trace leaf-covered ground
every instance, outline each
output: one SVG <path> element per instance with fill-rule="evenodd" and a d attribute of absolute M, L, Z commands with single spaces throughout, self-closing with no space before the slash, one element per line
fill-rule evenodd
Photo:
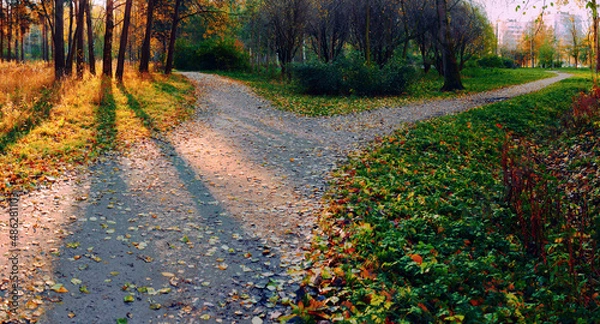
<path fill-rule="evenodd" d="M 5 304 L 3 315 L 35 320 L 46 310 L 41 322 L 103 323 L 147 321 L 233 321 L 272 322 L 287 318 L 287 305 L 302 299 L 305 290 L 298 290 L 303 273 L 301 249 L 310 241 L 314 213 L 326 184 L 326 175 L 356 147 L 364 147 L 379 134 L 388 134 L 403 123 L 460 111 L 522 93 L 534 91 L 566 77 L 562 75 L 516 88 L 449 100 L 443 100 L 359 114 L 326 118 L 308 118 L 274 109 L 245 86 L 226 78 L 191 73 L 186 75 L 196 82 L 199 100 L 193 118 L 169 131 L 169 126 L 187 116 L 187 83 L 178 78 L 170 80 L 139 80 L 140 84 L 125 87 L 105 86 L 97 79 L 94 94 L 83 91 L 74 101 L 81 115 L 64 115 L 54 107 L 50 115 L 55 123 L 45 126 L 46 131 L 24 141 L 39 143 L 42 153 L 67 124 L 77 123 L 75 134 L 85 134 L 72 151 L 56 149 L 57 153 L 85 157 L 85 144 L 97 149 L 94 167 L 87 171 L 82 167 L 79 173 L 54 171 L 54 165 L 44 172 L 58 172 L 50 179 L 46 173 L 29 178 L 24 170 L 17 179 L 34 179 L 41 185 L 54 181 L 52 188 L 33 191 L 22 197 L 20 213 L 26 220 L 21 228 L 22 260 L 24 278 L 21 308 L 17 314 L 9 313 Z M 306 302 L 306 312 L 321 313 L 320 304 Z M 331 273 L 323 273 L 324 283 L 331 274 L 341 275 L 334 267 Z M 5 297 L 10 280 L 4 280 L 2 288 Z M 364 231 L 373 231 L 373 226 L 364 224 Z M 56 161 L 55 155 L 40 155 Z"/>
<path fill-rule="evenodd" d="M 328 197 L 328 206 L 320 220 L 321 235 L 315 240 L 310 257 L 314 264 L 304 283 L 308 295 L 296 305 L 295 313 L 309 320 L 327 319 L 374 323 L 455 322 L 481 323 L 536 322 L 594 322 L 600 320 L 600 301 L 596 292 L 599 278 L 594 266 L 598 267 L 591 245 L 575 251 L 568 242 L 583 242 L 583 238 L 597 235 L 598 213 L 595 206 L 598 201 L 598 122 L 578 133 L 564 131 L 561 122 L 575 95 L 590 88 L 590 80 L 578 78 L 564 81 L 538 93 L 456 115 L 421 122 L 382 139 L 373 147 L 352 156 L 349 161 L 335 176 Z M 512 137 L 536 141 L 540 156 L 548 154 L 548 165 L 563 187 L 581 186 L 585 198 L 578 204 L 588 204 L 590 221 L 586 229 L 576 228 L 565 237 L 563 225 L 565 214 L 558 213 L 541 225 L 548 234 L 544 242 L 545 253 L 536 254 L 523 236 L 520 227 L 533 226 L 527 218 L 519 219 L 515 210 L 508 202 L 502 167 L 502 154 L 508 133 Z M 568 253 L 593 260 L 579 262 L 584 265 L 574 269 Z M 564 201 L 576 208 L 572 196 L 567 195 Z M 580 284 L 568 284 L 575 277 Z M 593 240 L 585 240 L 585 244 L 595 244 Z M 530 205 L 525 212 L 536 209 Z"/>

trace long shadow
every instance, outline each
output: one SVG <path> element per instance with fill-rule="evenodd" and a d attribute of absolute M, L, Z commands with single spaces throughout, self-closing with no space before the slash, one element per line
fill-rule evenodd
<path fill-rule="evenodd" d="M 111 79 L 103 77 L 101 82 L 100 93 L 101 98 L 99 106 L 96 113 L 97 133 L 97 145 L 102 149 L 109 149 L 114 145 L 117 133 L 116 126 L 116 104 L 112 90 L 112 83 Z"/>
<path fill-rule="evenodd" d="M 53 89 L 44 89 L 41 96 L 38 101 L 36 101 L 33 107 L 31 116 L 27 118 L 19 124 L 12 127 L 7 133 L 0 137 L 0 154 L 4 154 L 6 149 L 9 145 L 13 144 L 21 138 L 27 135 L 41 123 L 49 118 L 53 106 L 51 102 L 51 98 L 53 93 Z"/>
<path fill-rule="evenodd" d="M 227 213 L 203 182 L 196 180 L 199 174 L 176 151 L 172 144 L 155 138 L 154 142 L 166 164 L 153 168 L 161 172 L 153 174 L 152 169 L 144 170 L 147 180 L 159 179 L 160 187 L 144 186 L 142 190 L 133 189 L 131 181 L 137 179 L 134 171 L 112 159 L 93 168 L 94 177 L 89 190 L 89 205 L 79 213 L 90 221 L 79 223 L 74 231 L 80 248 L 63 248 L 55 269 L 55 279 L 76 293 L 63 294 L 47 292 L 48 298 L 58 301 L 45 317 L 48 323 L 80 323 L 85 318 L 87 323 L 112 323 L 131 314 L 141 321 L 170 316 L 181 316 L 185 322 L 197 322 L 200 315 L 209 313 L 212 318 L 223 317 L 231 319 L 238 313 L 250 318 L 252 312 L 234 300 L 237 294 L 251 296 L 256 299 L 256 306 L 264 308 L 277 292 L 266 289 L 267 285 L 285 281 L 278 273 L 278 257 L 265 252 L 265 245 L 243 232 L 241 224 Z M 118 88 L 128 97 L 128 106 L 153 129 L 153 123 L 136 98 L 123 88 Z M 138 290 L 147 286 L 155 288 L 173 287 L 173 292 L 150 295 L 148 290 Z M 178 269 L 185 272 L 185 280 L 167 279 L 163 273 L 177 273 Z M 115 235 L 124 234 L 128 241 L 106 238 L 108 228 Z M 149 245 L 142 251 L 131 244 L 148 240 Z M 77 293 L 77 285 L 84 285 L 91 293 Z M 124 296 L 133 295 L 135 299 L 124 303 Z M 242 264 L 244 269 L 252 268 L 252 272 L 239 271 Z M 187 239 L 197 247 L 192 248 L 186 244 Z M 245 284 L 254 281 L 260 288 Z M 254 253 L 252 259 L 241 252 Z M 80 284 L 73 283 L 72 278 L 79 278 Z M 230 267 L 216 268 L 226 262 Z M 230 292 L 236 292 L 234 297 L 228 297 Z M 164 305 L 157 309 L 153 305 Z M 73 320 L 71 314 L 78 315 Z"/>
<path fill-rule="evenodd" d="M 120 91 L 124 94 L 127 99 L 127 104 L 129 108 L 133 111 L 138 118 L 142 120 L 142 124 L 147 128 L 153 132 L 157 132 L 160 131 L 155 122 L 153 118 L 148 114 L 146 112 L 142 107 L 141 103 L 131 94 L 123 84 L 119 84 L 118 87 Z"/>

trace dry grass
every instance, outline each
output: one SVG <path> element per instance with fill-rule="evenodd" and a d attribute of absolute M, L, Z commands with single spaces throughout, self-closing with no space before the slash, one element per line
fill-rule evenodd
<path fill-rule="evenodd" d="M 193 98 L 193 87 L 183 78 L 176 76 L 168 77 L 160 75 L 153 75 L 149 78 L 142 78 L 130 71 L 126 75 L 124 87 L 118 86 L 112 81 L 102 82 L 101 78 L 88 75 L 81 81 L 68 80 L 53 89 L 54 97 L 48 116 L 42 119 L 32 128 L 7 144 L 5 150 L 0 155 L 0 203 L 3 196 L 17 190 L 30 189 L 41 184 L 47 184 L 67 171 L 86 165 L 107 150 L 126 150 L 130 143 L 150 135 L 152 131 L 168 129 L 190 115 Z M 36 63 L 32 67 L 22 66 L 30 75 L 31 80 L 44 80 L 46 75 L 53 75 L 51 70 L 40 68 Z M 30 93 L 25 98 L 34 98 L 35 87 L 29 83 L 20 89 L 17 81 L 5 81 L 5 85 L 13 84 L 13 93 Z M 39 84 L 38 93 L 43 87 L 41 81 L 34 81 Z M 10 74 L 10 78 L 16 78 L 18 74 Z M 5 75 L 2 69 L 3 65 L 0 69 L 0 73 Z"/>
<path fill-rule="evenodd" d="M 15 127 L 20 127 L 27 119 L 31 118 L 34 111 L 33 107 L 41 98 L 42 90 L 51 88 L 54 80 L 52 70 L 46 63 L 19 64 L 12 62 L 0 62 L 0 69 L 2 77 L 0 79 L 0 135 L 4 135 Z"/>

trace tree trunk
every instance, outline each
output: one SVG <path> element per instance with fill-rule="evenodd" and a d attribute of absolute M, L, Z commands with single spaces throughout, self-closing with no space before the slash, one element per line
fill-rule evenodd
<path fill-rule="evenodd" d="M 3 4 L 3 0 L 0 0 L 0 13 L 2 13 L 2 15 L 0 15 L 0 61 L 4 61 L 4 36 L 5 18 Z"/>
<path fill-rule="evenodd" d="M 594 10 L 593 25 L 593 33 L 595 50 L 596 62 L 595 72 L 597 73 L 600 72 L 600 42 L 598 38 L 598 30 L 599 20 L 597 10 Z M 594 8 L 596 5 L 596 1 L 593 1 Z"/>
<path fill-rule="evenodd" d="M 119 83 L 123 83 L 124 65 L 125 55 L 128 41 L 127 40 L 128 36 L 128 32 L 131 18 L 131 14 L 132 0 L 126 0 L 125 7 L 125 11 L 119 49 L 117 62 L 116 75 L 117 80 Z"/>
<path fill-rule="evenodd" d="M 150 45 L 152 33 L 152 26 L 155 3 L 156 0 L 148 0 L 147 17 L 144 38 L 141 50 L 141 55 L 139 68 L 139 72 L 144 73 L 149 73 L 150 50 Z"/>
<path fill-rule="evenodd" d="M 441 91 L 449 91 L 462 90 L 465 88 L 462 84 L 459 67 L 457 63 L 453 42 L 450 31 L 450 19 L 447 7 L 447 0 L 436 0 L 437 4 L 439 23 L 439 40 L 441 44 L 444 80 L 444 84 Z"/>
<path fill-rule="evenodd" d="M 91 5 L 90 0 L 85 0 L 84 8 L 86 17 L 86 23 L 88 47 L 88 55 L 90 72 L 92 75 L 96 75 L 96 62 L 94 50 L 94 40 L 92 20 L 91 13 Z"/>
<path fill-rule="evenodd" d="M 84 9 L 86 0 L 79 0 L 77 14 L 77 19 L 76 42 L 76 67 L 77 79 L 83 79 L 84 69 Z"/>
<path fill-rule="evenodd" d="M 73 64 L 75 52 L 75 46 L 73 34 L 74 12 L 73 0 L 69 0 L 69 23 L 67 43 L 68 47 L 66 62 L 65 72 L 67 76 L 72 75 Z"/>
<path fill-rule="evenodd" d="M 179 21 L 179 12 L 182 0 L 176 0 L 175 5 L 172 22 L 169 41 L 167 52 L 167 59 L 164 72 L 168 75 L 172 72 L 175 46 L 175 42 L 177 35 L 177 28 Z"/>
<path fill-rule="evenodd" d="M 54 0 L 54 28 L 53 39 L 54 47 L 53 51 L 54 55 L 55 77 L 58 80 L 62 79 L 65 74 L 65 62 L 64 39 L 64 23 L 63 19 L 64 15 L 64 4 L 63 0 Z"/>
<path fill-rule="evenodd" d="M 102 75 L 107 77 L 112 78 L 112 46 L 114 26 L 113 16 L 114 6 L 114 0 L 107 0 L 106 9 L 106 24 L 104 40 L 103 56 L 103 60 Z"/>
<path fill-rule="evenodd" d="M 7 60 L 10 61 L 12 60 L 12 35 L 13 25 L 12 21 L 13 9 L 7 2 L 7 23 L 8 27 L 7 32 Z"/>

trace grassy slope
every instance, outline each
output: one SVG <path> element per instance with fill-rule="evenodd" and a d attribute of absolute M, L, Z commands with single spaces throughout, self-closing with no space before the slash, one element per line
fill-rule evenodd
<path fill-rule="evenodd" d="M 316 239 L 311 257 L 315 263 L 306 280 L 307 288 L 319 292 L 321 301 L 306 299 L 296 306 L 295 313 L 314 319 L 332 313 L 334 318 L 347 318 L 354 322 L 434 322 L 457 321 L 494 323 L 516 322 L 571 321 L 579 317 L 585 321 L 600 315 L 597 300 L 585 307 L 576 303 L 578 292 L 565 290 L 565 262 L 538 268 L 539 260 L 528 255 L 516 234 L 508 230 L 516 220 L 504 200 L 505 192 L 502 180 L 501 151 L 507 132 L 530 138 L 547 139 L 559 125 L 559 117 L 571 104 L 571 98 L 583 89 L 590 89 L 590 79 L 575 78 L 564 81 L 541 92 L 456 115 L 419 123 L 382 140 L 371 149 L 351 157 L 349 161 L 336 175 L 328 200 L 329 206 L 321 218 L 321 227 L 326 236 Z"/>
<path fill-rule="evenodd" d="M 89 77 L 81 82 L 65 81 L 60 87 L 55 87 L 49 113 L 30 130 L 19 135 L 18 139 L 6 146 L 0 157 L 0 179 L 4 179 L 0 184 L 0 195 L 7 195 L 17 190 L 28 189 L 40 184 L 50 182 L 65 171 L 94 160 L 101 152 L 111 149 L 124 149 L 137 139 L 150 135 L 151 130 L 164 130 L 189 116 L 194 87 L 182 77 L 175 76 L 167 77 L 159 75 L 153 76 L 153 80 L 139 78 L 135 73 L 128 73 L 124 81 L 125 87 L 118 87 L 110 81 L 104 81 L 96 77 Z"/>
<path fill-rule="evenodd" d="M 443 79 L 433 72 L 426 75 L 419 76 L 418 80 L 412 83 L 406 96 L 369 98 L 355 97 L 313 96 L 301 94 L 299 89 L 295 86 L 252 74 L 230 73 L 220 73 L 220 74 L 244 81 L 254 88 L 257 94 L 268 99 L 278 108 L 300 114 L 312 116 L 323 116 L 339 114 L 346 114 L 384 107 L 394 107 L 403 105 L 410 102 L 428 99 L 461 95 L 466 92 L 454 93 L 443 93 L 439 91 L 443 83 Z M 468 93 L 475 92 L 480 92 L 516 84 L 520 84 L 553 76 L 549 72 L 537 69 L 520 69 L 516 70 L 500 69 L 466 69 L 463 73 L 463 81 Z"/>

